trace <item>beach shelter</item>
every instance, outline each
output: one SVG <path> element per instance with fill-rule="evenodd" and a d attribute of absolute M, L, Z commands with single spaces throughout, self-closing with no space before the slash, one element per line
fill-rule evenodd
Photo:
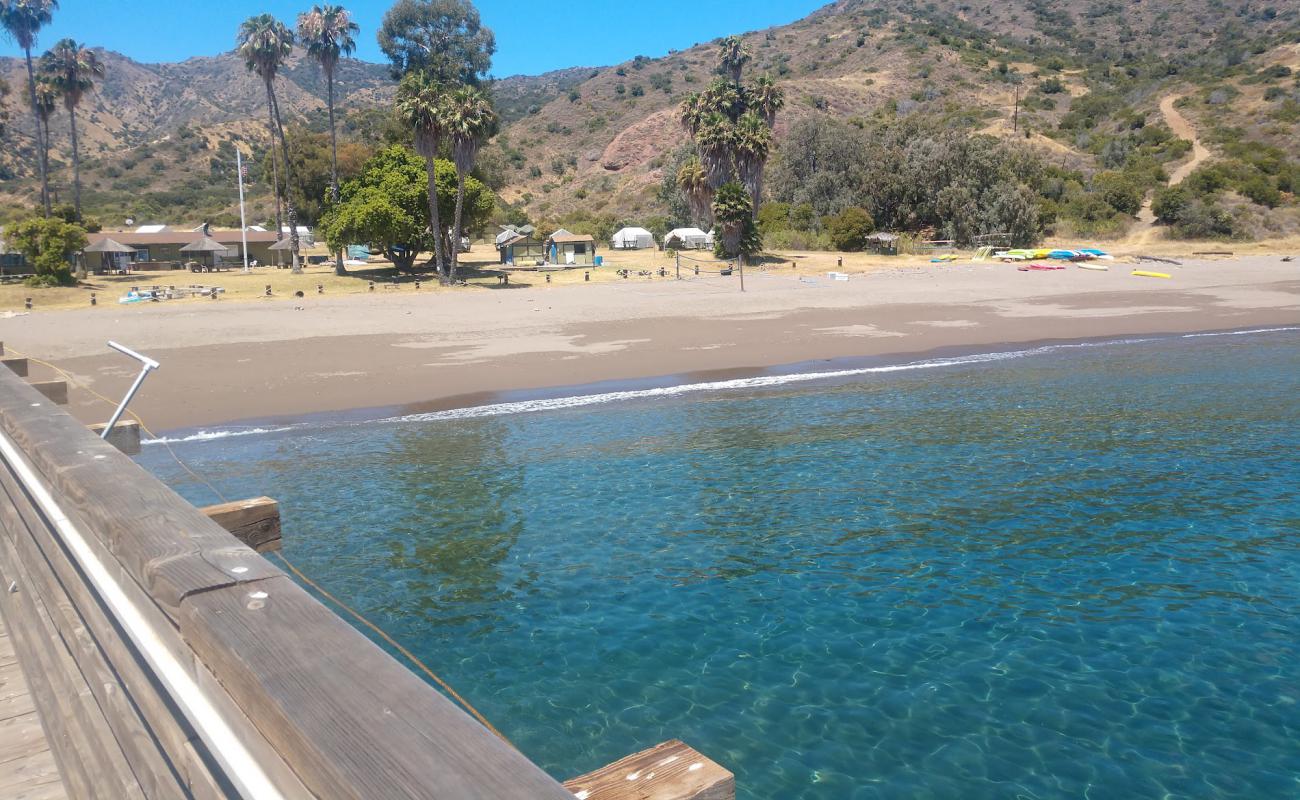
<path fill-rule="evenodd" d="M 698 228 L 679 228 L 671 231 L 665 236 L 664 243 L 665 248 L 686 249 L 703 249 L 709 246 L 710 238 L 707 233 Z"/>
<path fill-rule="evenodd" d="M 121 269 L 123 261 L 129 261 L 130 255 L 137 253 L 135 249 L 109 238 L 105 238 L 86 247 L 82 253 L 100 253 L 100 268 Z"/>
<path fill-rule="evenodd" d="M 644 228 L 636 227 L 624 227 L 613 235 L 611 242 L 612 249 L 620 249 L 625 250 L 654 248 L 656 244 L 653 234 Z"/>
<path fill-rule="evenodd" d="M 208 236 L 203 237 L 180 248 L 181 254 L 195 254 L 201 259 L 203 254 L 210 254 L 212 266 L 216 267 L 218 254 L 224 255 L 228 252 L 229 248 Z M 278 242 L 271 247 L 278 247 L 280 243 Z"/>
<path fill-rule="evenodd" d="M 587 234 L 575 234 L 561 228 L 548 237 L 547 244 L 549 252 L 549 260 L 552 265 L 575 266 L 589 266 L 594 265 L 596 246 L 594 237 Z"/>

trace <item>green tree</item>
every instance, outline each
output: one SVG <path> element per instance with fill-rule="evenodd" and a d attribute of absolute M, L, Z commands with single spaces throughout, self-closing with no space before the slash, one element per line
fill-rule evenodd
<path fill-rule="evenodd" d="M 52 22 L 53 13 L 58 7 L 58 0 L 0 0 L 0 24 L 9 36 L 24 52 L 28 81 L 29 105 L 32 110 L 36 132 L 42 204 L 46 217 L 50 212 L 50 196 L 48 182 L 48 159 L 46 155 L 48 145 L 42 133 L 41 122 L 37 116 L 39 105 L 36 95 L 36 79 L 31 52 L 36 43 L 39 30 Z"/>
<path fill-rule="evenodd" d="M 490 100 L 484 92 L 473 86 L 462 86 L 447 97 L 446 118 L 447 133 L 450 140 L 452 159 L 457 171 L 457 196 L 451 240 L 451 259 L 450 278 L 454 283 L 463 228 L 463 215 L 466 180 L 473 169 L 481 145 L 497 131 L 498 119 Z"/>
<path fill-rule="evenodd" d="M 242 23 L 237 35 L 237 51 L 244 58 L 246 68 L 260 77 L 265 85 L 272 144 L 278 142 L 282 151 L 284 178 L 282 183 L 278 174 L 277 161 L 273 154 L 273 182 L 276 187 L 276 215 L 277 239 L 282 235 L 281 197 L 289 225 L 293 271 L 300 272 L 299 255 L 299 241 L 295 208 L 289 197 L 288 187 L 291 183 L 288 146 L 285 137 L 274 86 L 278 72 L 292 51 L 294 36 L 289 28 L 268 13 L 248 18 Z"/>
<path fill-rule="evenodd" d="M 38 218 L 32 217 L 15 223 L 7 227 L 5 233 L 7 244 L 18 252 L 22 253 L 36 274 L 39 285 L 71 285 L 75 283 L 71 269 L 71 260 L 75 253 L 85 248 L 87 242 L 84 230 L 76 225 L 57 218 Z"/>
<path fill-rule="evenodd" d="M 743 67 L 751 60 L 751 53 L 740 37 L 732 35 L 724 38 L 720 41 L 718 48 L 718 68 L 720 73 L 729 76 L 732 82 L 737 84 L 741 81 Z"/>
<path fill-rule="evenodd" d="M 689 206 L 692 223 L 707 226 L 711 218 L 711 206 L 713 191 L 701 162 L 698 158 L 692 158 L 678 169 L 676 177 L 677 186 L 685 197 Z"/>
<path fill-rule="evenodd" d="M 1191 203 L 1191 198 L 1185 187 L 1178 186 L 1159 189 L 1154 193 L 1152 207 L 1152 211 L 1159 222 L 1170 224 L 1175 224 Z"/>
<path fill-rule="evenodd" d="M 490 68 L 492 56 L 495 52 L 495 37 L 491 30 L 483 26 L 477 9 L 467 0 L 398 0 L 385 14 L 378 36 L 379 46 L 389 59 L 394 78 L 416 71 L 428 73 L 436 82 L 449 85 L 477 84 Z"/>
<path fill-rule="evenodd" d="M 305 47 L 308 55 L 319 64 L 326 79 L 331 158 L 330 203 L 337 203 L 339 198 L 338 152 L 334 102 L 334 80 L 336 68 L 341 57 L 352 54 L 356 47 L 354 36 L 361 29 L 351 18 L 349 12 L 340 5 L 313 5 L 311 10 L 299 15 L 297 23 L 298 37 Z M 335 271 L 339 275 L 346 274 L 342 251 L 338 250 L 336 257 Z"/>
<path fill-rule="evenodd" d="M 826 220 L 825 225 L 833 246 L 839 251 L 862 251 L 868 242 L 867 238 L 874 230 L 874 222 L 869 212 L 861 208 L 851 206 Z"/>
<path fill-rule="evenodd" d="M 47 75 L 53 88 L 57 91 L 70 118 L 70 138 L 72 150 L 74 185 L 74 206 L 78 222 L 82 215 L 79 146 L 76 119 L 76 110 L 85 94 L 94 88 L 95 80 L 105 75 L 105 68 L 95 53 L 69 38 L 61 40 L 42 56 L 40 67 L 42 72 Z"/>
<path fill-rule="evenodd" d="M 1104 201 L 1117 211 L 1130 215 L 1136 215 L 1141 208 L 1144 191 L 1126 174 L 1114 171 L 1097 173 L 1093 178 L 1092 183 L 1094 190 L 1098 192 Z"/>
<path fill-rule="evenodd" d="M 327 211 L 318 226 L 332 249 L 341 249 L 348 245 L 363 243 L 380 250 L 403 272 L 413 272 L 419 254 L 434 248 L 430 216 L 431 208 L 437 208 L 441 216 L 451 216 L 457 201 L 459 182 L 454 164 L 444 159 L 435 159 L 436 204 L 429 203 L 425 160 L 404 145 L 392 145 L 375 154 L 363 167 L 358 178 L 343 182 L 340 204 Z M 466 179 L 463 203 L 466 227 L 470 230 L 482 229 L 492 217 L 496 206 L 495 195 L 483 184 L 471 176 Z"/>

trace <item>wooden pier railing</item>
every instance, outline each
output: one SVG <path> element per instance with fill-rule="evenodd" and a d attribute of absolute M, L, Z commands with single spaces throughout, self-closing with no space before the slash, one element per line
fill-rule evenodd
<path fill-rule="evenodd" d="M 570 800 L 575 796 L 302 590 L 282 572 L 95 435 L 8 369 L 0 369 L 0 606 L 70 797 L 153 798 L 416 798 Z M 247 509 L 249 522 L 268 545 L 273 537 Z"/>

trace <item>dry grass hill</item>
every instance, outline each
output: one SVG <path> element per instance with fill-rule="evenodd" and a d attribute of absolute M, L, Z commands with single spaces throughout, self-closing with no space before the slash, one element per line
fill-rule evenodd
<path fill-rule="evenodd" d="M 1052 165 L 1088 172 L 1102 167 L 1109 132 L 1140 123 L 1164 124 L 1160 101 L 1172 95 L 1186 96 L 1179 107 L 1219 153 L 1233 142 L 1260 142 L 1300 153 L 1300 50 L 1300 6 L 1251 0 L 1188 0 L 1175 4 L 1145 0 L 1043 0 L 895 2 L 840 0 L 795 23 L 744 35 L 755 56 L 749 70 L 778 77 L 788 100 L 777 126 L 778 141 L 799 120 L 816 114 L 848 119 L 920 114 L 968 131 L 1013 137 L 1040 151 Z M 714 47 L 708 42 L 660 58 L 638 57 L 622 64 L 505 79 L 493 89 L 506 124 L 484 158 L 496 171 L 501 197 L 536 218 L 556 219 L 577 211 L 635 217 L 658 211 L 657 187 L 685 141 L 675 110 L 682 99 L 712 79 Z M 262 89 L 233 54 L 148 66 L 105 52 L 109 76 L 82 112 L 89 195 L 102 198 L 125 192 L 205 213 L 230 209 L 226 191 L 205 201 L 203 192 L 231 142 L 261 143 L 265 135 Z M 17 90 L 8 99 L 13 125 L 0 162 L 0 198 L 31 201 L 31 140 Z M 339 86 L 344 113 L 362 117 L 387 107 L 393 86 L 384 66 L 348 61 L 341 68 Z M 282 107 L 291 118 L 320 119 L 325 87 L 316 69 L 296 53 L 280 87 Z M 66 162 L 66 116 L 54 118 L 56 160 Z M 0 76 L 22 87 L 19 61 L 0 58 Z"/>

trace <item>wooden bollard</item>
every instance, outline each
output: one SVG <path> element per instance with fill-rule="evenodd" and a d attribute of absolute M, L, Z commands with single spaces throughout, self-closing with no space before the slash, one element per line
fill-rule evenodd
<path fill-rule="evenodd" d="M 58 380 L 53 381 L 33 382 L 29 384 L 48 399 L 58 405 L 67 405 L 68 401 L 68 387 L 66 381 Z"/>
<path fill-rule="evenodd" d="M 0 358 L 0 363 L 7 367 L 20 377 L 27 377 L 29 370 L 27 358 L 17 357 Z"/>
<path fill-rule="evenodd" d="M 106 441 L 127 455 L 138 455 L 141 451 L 141 430 L 137 421 L 122 419 L 115 424 Z M 101 435 L 107 423 L 102 423 L 89 426 L 90 431 L 97 436 Z"/>
<path fill-rule="evenodd" d="M 369 281 L 368 286 L 368 290 L 372 292 L 373 292 L 375 288 L 374 283 L 373 281 Z"/>
<path fill-rule="evenodd" d="M 268 497 L 259 497 L 246 500 L 231 502 L 200 508 L 203 513 L 246 545 L 260 553 L 281 550 L 281 522 L 278 502 Z"/>
<path fill-rule="evenodd" d="M 95 292 L 92 292 L 90 296 L 90 302 L 91 306 L 97 306 L 97 297 Z"/>
<path fill-rule="evenodd" d="M 25 310 L 32 310 L 32 297 L 25 297 Z"/>
<path fill-rule="evenodd" d="M 670 740 L 647 750 L 634 754 L 593 772 L 564 782 L 564 786 L 578 797 L 593 800 L 735 800 L 735 780 L 733 774 L 679 740 Z"/>
<path fill-rule="evenodd" d="M 318 284 L 316 288 L 317 288 L 317 293 L 319 294 L 323 294 L 323 284 Z"/>
<path fill-rule="evenodd" d="M 421 287 L 421 282 L 418 278 L 414 283 L 414 288 L 418 291 Z"/>
<path fill-rule="evenodd" d="M 265 297 L 272 297 L 272 285 L 265 285 Z"/>
<path fill-rule="evenodd" d="M 584 281 L 590 282 L 590 272 L 585 272 L 584 275 Z"/>
<path fill-rule="evenodd" d="M 551 283 L 551 277 L 552 277 L 549 273 L 545 276 L 546 278 L 546 283 Z"/>

